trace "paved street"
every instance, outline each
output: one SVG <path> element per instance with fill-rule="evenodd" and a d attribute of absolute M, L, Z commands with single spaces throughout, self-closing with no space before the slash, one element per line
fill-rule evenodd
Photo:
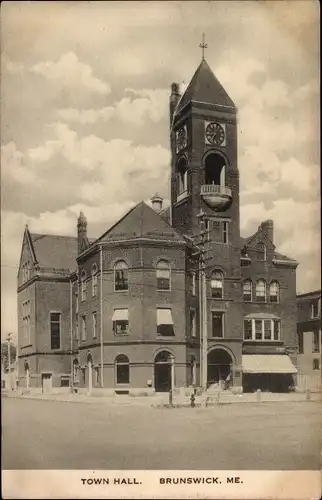
<path fill-rule="evenodd" d="M 3 412 L 3 469 L 231 469 L 320 469 L 320 405 L 316 403 L 280 403 L 240 404 L 206 408 L 155 409 L 136 405 L 129 407 L 95 403 L 89 404 L 3 398 Z"/>

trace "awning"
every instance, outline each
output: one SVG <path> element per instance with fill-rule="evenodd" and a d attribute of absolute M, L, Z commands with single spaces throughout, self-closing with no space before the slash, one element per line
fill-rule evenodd
<path fill-rule="evenodd" d="M 258 374 L 268 373 L 275 374 L 293 374 L 297 373 L 297 369 L 296 369 L 288 355 L 265 355 L 242 355 L 242 363 L 243 373 Z"/>
<path fill-rule="evenodd" d="M 280 319 L 279 317 L 273 314 L 264 312 L 266 313 L 252 313 L 245 316 L 244 319 L 276 319 L 276 320 Z"/>
<path fill-rule="evenodd" d="M 163 309 L 159 308 L 161 309 L 157 309 L 157 326 L 162 325 L 173 325 L 173 321 L 171 311 L 171 309 Z"/>
<path fill-rule="evenodd" d="M 128 309 L 115 309 L 113 314 L 112 321 L 128 321 Z"/>

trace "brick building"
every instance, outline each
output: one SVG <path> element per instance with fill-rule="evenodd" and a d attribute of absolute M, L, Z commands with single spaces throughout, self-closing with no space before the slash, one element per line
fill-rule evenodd
<path fill-rule="evenodd" d="M 204 229 L 206 257 L 207 378 L 210 385 L 227 379 L 238 390 L 287 390 L 295 383 L 297 347 L 296 318 L 296 272 L 297 262 L 277 252 L 274 243 L 274 229 L 272 220 L 262 222 L 254 235 L 241 239 L 239 215 L 239 176 L 237 150 L 237 108 L 203 59 L 184 94 L 180 96 L 178 84 L 172 84 L 170 97 L 171 199 L 170 207 L 162 210 L 162 198 L 157 195 L 151 199 L 152 207 L 140 202 L 112 227 L 94 241 L 87 240 L 87 220 L 82 213 L 77 221 L 77 238 L 31 234 L 26 227 L 20 263 L 18 291 L 19 349 L 21 384 L 36 385 L 46 390 L 66 384 L 71 372 L 73 384 L 82 387 L 102 387 L 120 392 L 166 390 L 173 384 L 177 387 L 200 384 L 200 363 L 199 264 L 195 257 L 195 245 Z"/>
<path fill-rule="evenodd" d="M 321 390 L 321 369 L 322 361 L 321 346 L 322 342 L 321 331 L 321 290 L 311 292 L 297 295 L 297 327 L 299 351 L 298 360 L 298 369 L 299 373 L 298 380 L 298 384 L 302 389 Z"/>

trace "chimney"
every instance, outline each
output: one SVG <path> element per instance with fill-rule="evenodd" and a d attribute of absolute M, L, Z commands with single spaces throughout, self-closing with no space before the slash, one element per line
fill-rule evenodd
<path fill-rule="evenodd" d="M 83 245 L 83 239 L 88 237 L 87 236 L 87 220 L 83 212 L 80 212 L 80 214 L 77 223 L 78 246 L 78 253 L 79 255 L 82 251 Z"/>
<path fill-rule="evenodd" d="M 274 224 L 273 220 L 269 219 L 262 222 L 260 227 L 262 230 L 262 231 L 270 241 L 274 244 Z"/>
<path fill-rule="evenodd" d="M 162 211 L 163 198 L 157 193 L 150 199 L 152 206 L 153 210 L 154 210 L 158 213 Z"/>
<path fill-rule="evenodd" d="M 173 116 L 176 108 L 181 96 L 180 93 L 179 88 L 179 84 L 177 83 L 172 83 L 171 87 L 170 104 L 170 125 L 172 124 Z"/>

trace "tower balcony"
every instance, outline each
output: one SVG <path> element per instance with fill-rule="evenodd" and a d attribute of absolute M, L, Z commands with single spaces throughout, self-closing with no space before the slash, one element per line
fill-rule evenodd
<path fill-rule="evenodd" d="M 232 201 L 232 193 L 231 189 L 225 186 L 212 184 L 201 185 L 201 195 L 206 204 L 212 208 L 218 211 L 223 211 L 229 207 Z"/>

